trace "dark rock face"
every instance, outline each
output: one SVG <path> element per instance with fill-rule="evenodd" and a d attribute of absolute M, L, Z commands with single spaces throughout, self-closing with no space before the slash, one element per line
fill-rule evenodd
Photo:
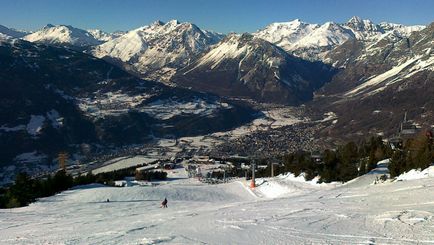
<path fill-rule="evenodd" d="M 177 72 L 172 81 L 183 87 L 190 87 L 195 90 L 211 92 L 223 96 L 248 98 L 261 102 L 269 102 L 296 105 L 311 99 L 314 90 L 330 80 L 333 70 L 329 67 L 320 62 L 308 62 L 292 56 L 288 54 L 280 48 L 266 41 L 247 34 L 240 35 L 229 35 L 212 49 L 200 57 L 190 65 Z"/>

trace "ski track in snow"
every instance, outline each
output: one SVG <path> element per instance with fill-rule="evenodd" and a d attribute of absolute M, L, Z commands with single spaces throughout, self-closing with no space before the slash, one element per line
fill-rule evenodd
<path fill-rule="evenodd" d="M 28 207 L 8 210 L 0 210 L 0 244 L 253 244 L 434 244 L 434 189 L 433 178 L 420 173 L 420 178 L 405 179 L 401 181 L 373 184 L 374 180 L 383 173 L 384 165 L 376 171 L 358 178 L 346 184 L 318 184 L 315 180 L 307 182 L 292 175 L 285 175 L 272 178 L 258 179 L 258 186 L 253 192 L 248 189 L 246 181 L 242 180 L 220 185 L 205 185 L 194 179 L 187 179 L 183 168 L 177 169 L 168 175 L 175 180 L 162 182 L 156 187 L 146 187 L 138 186 L 121 188 L 109 187 L 94 184 L 69 190 L 52 197 L 42 199 Z M 160 201 L 166 197 L 169 201 L 167 210 L 159 208 Z M 280 189 L 270 194 L 271 189 L 263 188 L 268 185 L 273 186 L 279 185 Z M 110 203 L 104 202 L 109 197 Z"/>

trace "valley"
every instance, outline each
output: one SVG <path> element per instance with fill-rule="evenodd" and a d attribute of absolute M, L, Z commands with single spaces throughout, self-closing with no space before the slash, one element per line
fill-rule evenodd
<path fill-rule="evenodd" d="M 66 244 L 70 245 L 89 244 L 322 244 L 434 244 L 434 30 L 433 3 L 427 0 L 410 1 L 231 1 L 172 0 L 122 1 L 48 1 L 2 1 L 0 12 L 0 244 Z"/>

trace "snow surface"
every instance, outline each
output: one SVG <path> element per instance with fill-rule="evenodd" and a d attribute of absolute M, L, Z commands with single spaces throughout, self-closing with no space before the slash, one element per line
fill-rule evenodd
<path fill-rule="evenodd" d="M 94 38 L 102 42 L 106 42 L 118 37 L 124 34 L 123 32 L 108 33 L 97 29 L 90 29 L 86 31 L 91 34 Z"/>
<path fill-rule="evenodd" d="M 141 165 L 146 163 L 147 164 L 155 161 L 158 159 L 151 158 L 147 156 L 136 156 L 132 157 L 123 157 L 112 159 L 108 161 L 103 164 L 105 166 L 92 170 L 92 173 L 95 174 L 117 170 L 131 167 Z"/>
<path fill-rule="evenodd" d="M 193 68 L 183 74 L 186 74 L 198 67 L 205 65 L 210 64 L 211 69 L 217 68 L 221 63 L 223 61 L 227 59 L 234 59 L 245 54 L 248 50 L 248 45 L 240 45 L 240 40 L 241 35 L 237 34 L 230 34 L 225 40 L 227 41 L 222 42 L 215 46 L 212 50 L 202 57 L 201 57 L 197 63 Z"/>
<path fill-rule="evenodd" d="M 56 26 L 52 25 L 48 25 L 38 31 L 24 37 L 23 39 L 32 42 L 40 42 L 52 44 L 65 44 L 84 47 L 85 46 L 89 46 L 96 45 L 100 44 L 100 41 L 94 38 L 91 33 L 81 29 L 75 28 L 71 26 L 65 25 L 58 25 Z"/>
<path fill-rule="evenodd" d="M 141 108 L 141 111 L 145 112 L 151 116 L 158 119 L 163 120 L 167 120 L 176 116 L 184 114 L 188 114 L 199 115 L 197 114 L 206 115 L 211 115 L 218 109 L 222 107 L 229 108 L 231 107 L 228 104 L 224 103 L 219 104 L 218 102 L 210 103 L 199 98 L 192 101 L 182 103 L 168 99 L 164 100 L 158 100 L 151 103 Z"/>
<path fill-rule="evenodd" d="M 295 45 L 302 39 L 307 36 L 315 30 L 319 28 L 319 24 L 310 24 L 303 22 L 299 19 L 295 19 L 295 20 L 287 22 L 273 23 L 253 34 L 260 38 L 264 39 L 277 45 L 281 47 L 287 51 L 293 50 Z"/>
<path fill-rule="evenodd" d="M 365 90 L 381 83 L 395 76 L 401 72 L 403 70 L 413 64 L 420 59 L 420 57 L 416 57 L 411 59 L 410 59 L 398 66 L 394 67 L 391 69 L 383 73 L 378 75 L 371 79 L 362 83 L 362 84 L 350 91 L 345 94 L 347 96 L 351 96 L 359 94 Z"/>
<path fill-rule="evenodd" d="M 222 109 L 231 109 L 230 105 L 226 103 L 217 101 L 207 101 L 200 98 L 195 98 L 189 101 L 183 101 L 178 98 L 159 99 L 149 103 L 144 103 L 145 101 L 153 96 L 153 92 L 131 95 L 118 91 L 114 92 L 100 93 L 98 90 L 93 98 L 78 98 L 78 105 L 81 111 L 82 111 L 92 118 L 96 119 L 111 115 L 117 116 L 128 113 L 132 109 L 146 113 L 152 117 L 161 120 L 167 120 L 180 115 L 188 115 L 186 114 L 196 115 L 200 114 L 204 116 L 211 115 L 217 110 Z"/>
<path fill-rule="evenodd" d="M 426 70 L 434 71 L 434 56 L 431 55 L 431 50 L 427 49 L 426 53 L 423 55 L 416 56 L 403 60 L 396 66 L 383 73 L 377 75 L 369 78 L 360 85 L 344 94 L 346 95 L 344 96 L 351 97 L 359 95 L 368 96 L 375 94 L 384 90 L 389 86 L 394 84 L 397 82 L 410 77 L 419 72 Z"/>
<path fill-rule="evenodd" d="M 0 244 L 220 244 L 434 244 L 434 222 L 433 218 L 434 202 L 434 179 L 430 177 L 420 179 L 372 184 L 375 179 L 384 172 L 381 168 L 346 184 L 320 184 L 306 182 L 289 174 L 257 181 L 258 187 L 252 191 L 247 187 L 249 183 L 241 179 L 227 184 L 213 185 L 202 184 L 194 179 L 187 179 L 180 168 L 173 171 L 173 178 L 154 187 L 146 186 L 138 186 L 119 188 L 96 185 L 87 185 L 63 192 L 55 196 L 41 199 L 27 207 L 0 211 Z M 168 209 L 158 207 L 165 196 L 168 200 Z"/>

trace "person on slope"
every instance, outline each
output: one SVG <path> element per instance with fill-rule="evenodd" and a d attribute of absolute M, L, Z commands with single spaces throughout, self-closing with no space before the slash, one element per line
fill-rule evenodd
<path fill-rule="evenodd" d="M 167 208 L 167 204 L 168 202 L 166 197 L 161 204 L 161 208 Z"/>

